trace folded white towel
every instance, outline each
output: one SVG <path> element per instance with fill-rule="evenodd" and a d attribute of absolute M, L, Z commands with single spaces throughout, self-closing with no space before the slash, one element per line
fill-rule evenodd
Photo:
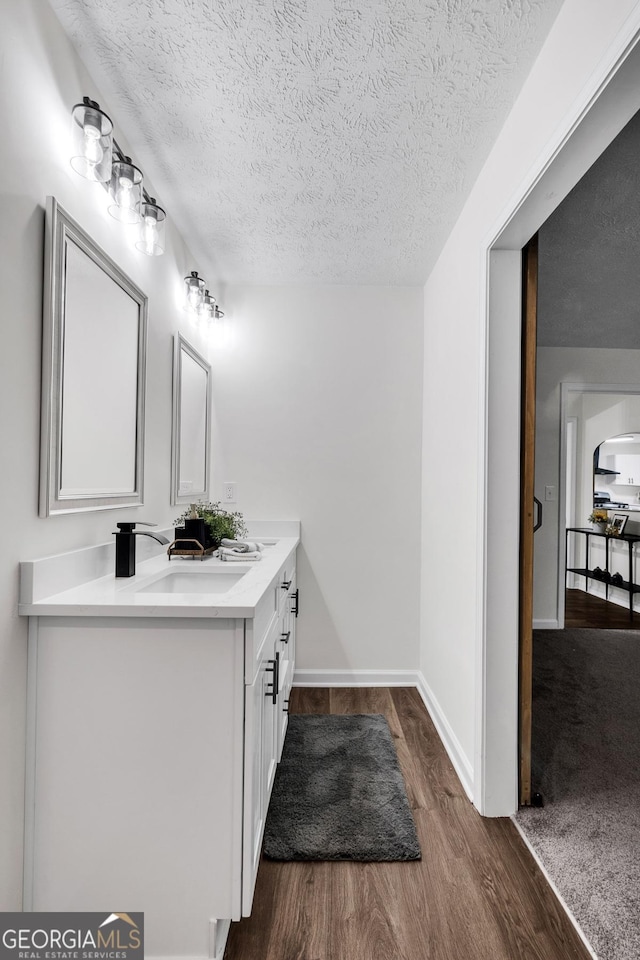
<path fill-rule="evenodd" d="M 218 558 L 224 561 L 259 561 L 263 558 L 259 551 L 247 552 L 241 552 L 231 549 L 221 547 L 218 551 Z"/>
<path fill-rule="evenodd" d="M 233 549 L 239 552 L 247 553 L 250 552 L 262 551 L 263 545 L 257 542 L 242 540 L 234 540 L 225 538 L 221 540 L 221 547 L 226 548 Z"/>

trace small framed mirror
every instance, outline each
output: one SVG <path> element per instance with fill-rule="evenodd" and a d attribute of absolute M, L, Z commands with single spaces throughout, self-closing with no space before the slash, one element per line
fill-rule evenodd
<path fill-rule="evenodd" d="M 46 209 L 42 373 L 40 487 L 40 516 L 140 505 L 143 501 L 143 469 L 147 304 L 147 297 L 51 196 Z"/>
<path fill-rule="evenodd" d="M 172 504 L 180 504 L 209 499 L 211 380 L 211 369 L 208 363 L 180 333 L 174 336 L 172 453 L 172 477 L 171 486 Z"/>

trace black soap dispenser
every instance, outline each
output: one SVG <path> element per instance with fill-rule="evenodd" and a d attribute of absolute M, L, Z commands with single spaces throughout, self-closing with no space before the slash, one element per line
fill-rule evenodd
<path fill-rule="evenodd" d="M 197 504 L 190 504 L 190 516 L 185 519 L 185 535 L 186 539 L 196 540 L 204 550 L 206 544 L 206 525 L 204 519 L 197 515 Z"/>

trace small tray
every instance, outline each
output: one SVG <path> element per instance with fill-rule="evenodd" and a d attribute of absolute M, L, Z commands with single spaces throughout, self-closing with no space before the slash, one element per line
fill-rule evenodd
<path fill-rule="evenodd" d="M 181 538 L 173 541 L 167 548 L 167 553 L 170 561 L 172 556 L 197 557 L 202 560 L 207 556 L 212 555 L 217 548 L 213 546 L 206 548 L 197 540 L 190 538 Z M 179 544 L 194 544 L 191 548 L 175 546 Z"/>

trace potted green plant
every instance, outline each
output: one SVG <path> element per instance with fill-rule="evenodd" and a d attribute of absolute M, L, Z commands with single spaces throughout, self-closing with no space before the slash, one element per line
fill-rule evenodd
<path fill-rule="evenodd" d="M 246 536 L 247 530 L 242 514 L 238 512 L 229 512 L 224 509 L 219 502 L 204 502 L 200 501 L 193 504 L 174 522 L 176 527 L 184 527 L 185 520 L 192 518 L 200 518 L 204 520 L 207 534 L 207 540 L 206 547 L 219 547 L 222 539 L 238 540 Z"/>

